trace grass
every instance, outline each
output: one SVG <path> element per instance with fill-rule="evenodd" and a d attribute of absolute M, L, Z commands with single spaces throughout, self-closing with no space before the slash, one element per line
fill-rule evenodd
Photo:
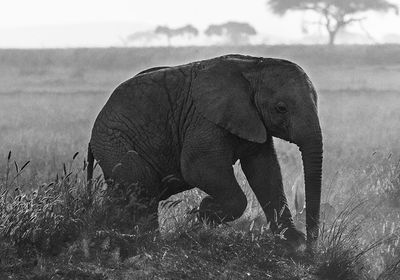
<path fill-rule="evenodd" d="M 62 175 L 53 182 L 34 190 L 30 193 L 16 192 L 4 197 L 0 204 L 0 251 L 1 265 L 0 276 L 4 278 L 31 279 L 52 279 L 59 276 L 68 279 L 205 279 L 370 279 L 359 273 L 365 260 L 358 260 L 368 250 L 357 246 L 358 242 L 349 243 L 348 235 L 356 236 L 348 220 L 353 217 L 347 213 L 342 215 L 345 219 L 330 227 L 321 238 L 321 249 L 317 252 L 318 256 L 312 256 L 302 251 L 294 252 L 286 247 L 278 235 L 273 237 L 266 226 L 256 230 L 251 222 L 249 227 L 240 229 L 227 225 L 222 225 L 216 228 L 197 222 L 193 215 L 186 213 L 179 223 L 175 223 L 175 228 L 160 232 L 140 232 L 132 224 L 130 232 L 120 233 L 121 224 L 115 226 L 115 218 L 130 215 L 124 208 L 117 212 L 112 212 L 122 199 L 114 197 L 109 201 L 110 196 L 105 190 L 104 182 L 98 178 L 91 187 L 80 180 L 80 174 L 70 172 L 66 166 Z M 14 180 L 2 185 L 2 191 L 15 189 Z M 21 173 L 22 168 L 9 173 L 11 179 Z"/>
<path fill-rule="evenodd" d="M 287 46 L 269 47 L 242 47 L 119 49 L 28 50 L 0 50 L 0 152 L 5 157 L 0 162 L 1 187 L 8 186 L 11 209 L 5 221 L 3 211 L 2 222 L 19 230 L 6 232 L 1 226 L 2 236 L 12 243 L 1 243 L 1 264 L 7 276 L 18 270 L 21 277 L 39 275 L 46 279 L 78 275 L 101 279 L 120 279 L 122 274 L 158 279 L 165 275 L 171 278 L 208 279 L 210 275 L 218 279 L 241 279 L 248 273 L 255 279 L 303 279 L 299 275 L 323 279 L 395 279 L 399 275 L 398 262 L 400 256 L 398 234 L 400 214 L 400 192 L 399 107 L 400 65 L 397 46 L 338 46 L 333 49 L 322 47 Z M 319 92 L 319 110 L 324 137 L 323 200 L 335 208 L 336 218 L 325 226 L 318 262 L 304 256 L 290 257 L 268 234 L 258 235 L 253 231 L 261 229 L 264 221 L 258 204 L 248 186 L 239 164 L 235 166 L 236 176 L 249 199 L 248 208 L 241 219 L 228 227 L 216 229 L 186 227 L 177 230 L 176 224 L 185 224 L 187 212 L 196 207 L 204 194 L 197 190 L 170 198 L 181 202 L 172 207 L 160 207 L 161 229 L 165 238 L 156 237 L 156 242 L 144 242 L 124 258 L 118 255 L 118 245 L 111 245 L 103 250 L 100 245 L 113 241 L 125 244 L 138 244 L 134 240 L 122 241 L 118 234 L 104 233 L 104 226 L 88 225 L 87 221 L 101 220 L 105 208 L 88 198 L 82 172 L 91 126 L 98 112 L 116 85 L 147 66 L 177 64 L 230 52 L 237 52 L 294 59 L 309 73 Z M 295 214 L 294 197 L 296 189 L 303 190 L 301 158 L 296 146 L 275 140 L 291 211 Z M 49 192 L 56 200 L 35 204 L 35 208 L 26 208 L 34 199 L 29 191 L 41 189 Z M 21 263 L 15 240 L 20 240 L 24 249 L 27 241 L 33 249 L 28 259 Z M 12 182 L 5 180 L 7 169 L 15 175 L 14 159 L 18 163 L 18 174 L 25 162 L 31 161 Z M 32 223 L 16 215 L 27 212 L 38 218 Z M 346 272 L 349 278 L 330 278 L 322 272 L 339 275 L 337 271 Z M 66 235 L 62 228 L 71 229 L 70 238 L 62 241 L 57 240 Z M 361 201 L 367 201 L 353 211 L 349 210 L 349 199 L 354 207 Z M 55 248 L 58 258 L 48 257 L 50 248 Z M 33 236 L 42 236 L 44 241 L 32 244 Z M 49 222 L 44 206 L 50 213 L 55 213 Z M 262 256 L 269 256 L 272 250 L 271 264 Z M 13 151 L 12 158 L 7 162 L 9 150 Z M 75 175 L 62 182 L 71 171 Z M 261 260 L 262 264 L 254 263 L 254 256 Z M 50 246 L 53 237 L 55 243 L 63 246 Z M 72 157 L 77 150 L 80 154 L 72 161 Z M 378 241 L 378 247 L 366 250 Z M 97 241 L 87 245 L 88 238 Z M 252 252 L 247 259 L 244 252 Z M 27 221 L 24 229 L 21 221 Z"/>
<path fill-rule="evenodd" d="M 393 234 L 366 245 L 359 240 L 365 219 L 359 214 L 367 210 L 365 201 L 350 201 L 331 224 L 323 224 L 319 246 L 314 255 L 301 251 L 294 251 L 287 247 L 279 235 L 273 236 L 268 230 L 268 224 L 257 229 L 249 219 L 246 227 L 244 222 L 231 225 L 222 225 L 215 228 L 198 222 L 193 214 L 184 213 L 172 228 L 161 227 L 161 232 L 142 232 L 132 224 L 129 231 L 121 232 L 120 228 L 128 228 L 121 223 L 130 222 L 117 219 L 122 216 L 129 216 L 128 209 L 122 207 L 115 213 L 115 206 L 125 199 L 110 196 L 100 176 L 91 187 L 81 180 L 82 174 L 69 171 L 69 167 L 65 166 L 63 172 L 55 181 L 28 192 L 15 191 L 4 197 L 0 203 L 0 269 L 0 278 L 32 279 L 211 279 L 319 279 L 362 280 L 371 279 L 369 266 L 373 263 L 368 257 L 370 252 L 386 242 L 393 243 Z M 2 193 L 6 190 L 15 190 L 15 179 L 2 183 Z M 14 178 L 23 171 L 24 167 L 8 171 L 9 178 Z M 176 207 L 180 204 L 164 203 L 160 208 L 167 208 L 177 214 Z M 396 263 L 383 271 L 388 275 L 397 269 Z M 381 272 L 377 279 L 392 279 Z M 166 216 L 161 216 L 161 223 L 165 225 Z M 8 167 L 12 162 L 8 156 Z M 115 221 L 121 221 L 116 226 Z"/>

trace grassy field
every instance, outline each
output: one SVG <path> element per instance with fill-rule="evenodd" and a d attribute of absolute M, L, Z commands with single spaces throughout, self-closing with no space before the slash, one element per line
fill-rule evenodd
<path fill-rule="evenodd" d="M 17 178 L 19 188 L 33 189 L 54 179 L 57 173 L 62 174 L 63 163 L 70 163 L 75 152 L 80 152 L 72 168 L 81 170 L 92 125 L 97 114 L 113 89 L 121 82 L 148 67 L 160 65 L 173 65 L 229 53 L 238 53 L 290 59 L 300 64 L 309 74 L 319 92 L 319 110 L 324 138 L 323 199 L 336 209 L 337 216 L 349 201 L 367 201 L 368 207 L 358 214 L 364 220 L 360 226 L 359 239 L 361 244 L 370 244 L 389 233 L 396 234 L 400 225 L 400 46 L 339 46 L 331 49 L 320 46 L 254 46 L 250 47 L 239 47 L 120 49 L 23 50 L 0 50 L 0 154 L 4 154 L 4 160 L 0 161 L 0 176 L 5 177 L 8 151 L 12 151 L 14 159 L 21 165 L 30 160 L 23 174 Z M 276 140 L 287 195 L 293 212 L 294 189 L 302 183 L 302 168 L 300 154 L 296 146 Z M 384 244 L 368 254 L 367 258 L 371 263 L 367 270 L 370 276 L 375 276 L 400 255 L 396 240 Z M 237 166 L 237 175 L 250 201 L 245 217 L 252 219 L 259 213 L 259 208 L 246 184 L 245 179 Z M 175 211 L 163 213 L 164 219 L 179 212 L 183 212 L 194 205 L 186 205 Z M 199 192 L 191 192 L 194 197 L 185 199 L 194 203 L 199 201 Z"/>

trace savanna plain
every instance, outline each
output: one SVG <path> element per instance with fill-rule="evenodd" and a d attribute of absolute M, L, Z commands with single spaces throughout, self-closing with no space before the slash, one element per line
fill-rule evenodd
<path fill-rule="evenodd" d="M 0 261 L 0 279 L 118 279 L 399 279 L 400 243 L 400 57 L 400 46 L 394 45 L 374 46 L 269 46 L 154 48 L 65 49 L 43 50 L 0 50 L 0 168 Z M 213 229 L 190 222 L 190 209 L 195 208 L 204 194 L 196 189 L 171 198 L 160 205 L 161 234 L 138 236 L 133 233 L 120 234 L 112 221 L 113 214 L 123 220 L 124 212 L 115 213 L 102 204 L 99 191 L 106 188 L 98 177 L 93 189 L 86 186 L 84 173 L 87 144 L 95 117 L 115 87 L 124 80 L 149 67 L 181 64 L 230 53 L 289 59 L 297 63 L 309 74 L 319 93 L 319 112 L 324 141 L 322 229 L 318 253 L 311 255 L 304 251 L 292 252 L 280 245 L 279 237 L 272 235 L 238 163 L 235 167 L 237 178 L 248 197 L 248 208 L 243 217 L 234 223 Z M 304 218 L 301 214 L 304 190 L 301 158 L 297 146 L 275 139 L 287 197 L 297 225 L 302 228 Z"/>

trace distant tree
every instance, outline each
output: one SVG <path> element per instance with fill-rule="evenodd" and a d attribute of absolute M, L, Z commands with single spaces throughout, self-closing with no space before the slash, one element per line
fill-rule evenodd
<path fill-rule="evenodd" d="M 171 38 L 178 36 L 184 36 L 186 35 L 190 37 L 194 37 L 198 35 L 200 33 L 199 32 L 194 26 L 190 25 L 185 25 L 185 26 L 174 29 L 170 28 L 167 26 L 157 26 L 154 32 L 157 34 L 161 34 L 166 36 L 167 38 L 168 44 L 169 46 L 171 42 Z"/>
<path fill-rule="evenodd" d="M 159 39 L 156 34 L 154 34 L 153 30 L 148 30 L 146 31 L 140 31 L 130 34 L 125 38 L 120 37 L 120 39 L 124 46 L 126 46 L 130 44 L 131 43 L 135 43 L 141 45 L 148 45 Z"/>
<path fill-rule="evenodd" d="M 175 29 L 175 32 L 177 36 L 181 35 L 198 36 L 199 32 L 198 29 L 193 26 L 189 24 L 190 25 L 188 25 Z"/>
<path fill-rule="evenodd" d="M 312 11 L 318 14 L 323 18 L 321 23 L 329 34 L 329 45 L 333 45 L 335 43 L 335 39 L 338 32 L 350 24 L 361 21 L 366 18 L 359 15 L 368 11 L 387 12 L 392 9 L 398 14 L 398 7 L 386 0 L 270 0 L 266 3 L 271 7 L 273 12 L 279 15 L 283 15 L 289 11 Z"/>
<path fill-rule="evenodd" d="M 167 39 L 168 45 L 170 45 L 171 37 L 173 36 L 172 34 L 172 30 L 167 26 L 157 26 L 154 32 L 156 33 L 154 34 L 158 34 L 165 35 Z"/>
<path fill-rule="evenodd" d="M 230 42 L 234 44 L 242 44 L 248 42 L 249 36 L 257 34 L 257 33 L 254 27 L 247 23 L 235 22 L 231 21 L 218 25 L 211 25 L 206 29 L 205 34 L 208 36 L 214 36 L 212 35 L 221 36 L 227 36 Z"/>

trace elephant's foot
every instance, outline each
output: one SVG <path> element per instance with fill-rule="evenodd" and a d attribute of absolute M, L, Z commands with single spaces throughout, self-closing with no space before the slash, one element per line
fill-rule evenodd
<path fill-rule="evenodd" d="M 306 237 L 304 233 L 300 231 L 295 228 L 289 228 L 285 233 L 284 235 L 288 241 L 294 245 L 296 245 L 298 246 L 306 244 Z"/>
<path fill-rule="evenodd" d="M 210 196 L 206 196 L 201 202 L 199 208 L 199 214 L 198 212 L 199 221 L 205 223 L 215 226 L 220 224 L 223 223 L 224 219 L 224 213 L 220 205 Z"/>
<path fill-rule="evenodd" d="M 306 237 L 304 233 L 298 230 L 293 226 L 292 226 L 287 228 L 287 229 L 283 234 L 284 239 L 283 242 L 288 248 L 289 246 L 289 250 L 292 251 L 302 250 L 306 248 Z"/>
<path fill-rule="evenodd" d="M 246 206 L 244 203 L 244 208 L 239 205 L 235 207 L 234 203 L 224 205 L 218 202 L 217 200 L 210 196 L 206 196 L 202 201 L 199 208 L 199 219 L 201 222 L 205 222 L 212 225 L 217 225 L 222 223 L 229 222 L 235 220 L 241 216 Z"/>

